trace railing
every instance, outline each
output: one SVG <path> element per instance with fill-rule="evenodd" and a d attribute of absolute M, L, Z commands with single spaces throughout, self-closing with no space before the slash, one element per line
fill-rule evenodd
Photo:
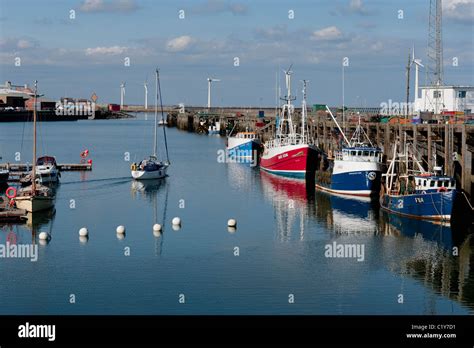
<path fill-rule="evenodd" d="M 295 145 L 299 145 L 308 144 L 308 136 L 301 137 L 303 136 L 300 135 L 296 135 L 298 136 L 286 136 L 277 138 L 272 140 L 265 143 L 265 147 L 270 148 L 272 148 L 282 146 Z"/>

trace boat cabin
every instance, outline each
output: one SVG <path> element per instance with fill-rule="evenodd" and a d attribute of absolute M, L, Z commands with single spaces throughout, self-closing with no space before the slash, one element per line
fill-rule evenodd
<path fill-rule="evenodd" d="M 455 181 L 453 178 L 446 176 L 434 176 L 430 174 L 420 175 L 415 176 L 416 190 L 420 192 L 445 191 L 449 191 L 455 189 Z"/>
<path fill-rule="evenodd" d="M 44 157 L 39 157 L 37 160 L 37 164 L 38 166 L 47 165 L 52 165 L 57 166 L 55 158 L 51 156 L 42 156 Z"/>
<path fill-rule="evenodd" d="M 338 160 L 360 162 L 382 162 L 382 152 L 380 148 L 374 147 L 346 147 L 340 151 L 336 152 L 336 159 Z"/>
<path fill-rule="evenodd" d="M 256 139 L 256 133 L 254 132 L 238 132 L 235 137 L 241 139 Z"/>

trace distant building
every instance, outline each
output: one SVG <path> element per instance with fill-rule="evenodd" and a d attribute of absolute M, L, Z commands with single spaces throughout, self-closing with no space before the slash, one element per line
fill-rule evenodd
<path fill-rule="evenodd" d="M 414 110 L 416 113 L 425 112 L 432 112 L 435 114 L 439 114 L 446 111 L 451 112 L 455 111 L 470 114 L 474 112 L 474 86 L 424 86 L 420 88 L 421 96 L 415 95 L 415 101 Z"/>
<path fill-rule="evenodd" d="M 18 86 L 12 85 L 11 81 L 7 81 L 4 85 L 0 85 L 0 108 L 11 107 L 15 107 L 25 108 L 25 101 L 31 98 L 34 94 L 32 90 L 26 85 L 22 86 Z"/>

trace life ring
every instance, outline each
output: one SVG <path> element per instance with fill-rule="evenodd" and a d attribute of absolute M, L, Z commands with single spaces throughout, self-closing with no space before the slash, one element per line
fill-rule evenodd
<path fill-rule="evenodd" d="M 89 154 L 89 150 L 85 149 L 87 150 L 84 150 L 83 153 L 82 151 L 80 155 L 82 158 L 86 158 Z"/>
<path fill-rule="evenodd" d="M 438 192 L 446 192 L 447 190 L 447 188 L 445 187 L 440 187 L 439 189 L 438 187 Z"/>
<path fill-rule="evenodd" d="M 16 197 L 17 193 L 17 191 L 15 187 L 8 187 L 6 190 L 6 196 L 10 199 L 12 199 Z M 10 193 L 11 192 L 13 193 Z"/>

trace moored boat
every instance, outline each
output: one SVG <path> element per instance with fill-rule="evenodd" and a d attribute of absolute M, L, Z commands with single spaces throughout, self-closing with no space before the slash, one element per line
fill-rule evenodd
<path fill-rule="evenodd" d="M 257 158 L 260 150 L 261 144 L 260 140 L 257 138 L 257 134 L 254 132 L 250 132 L 238 132 L 236 135 L 227 137 L 227 144 L 226 148 L 229 158 L 233 159 L 240 162 L 249 163 Z"/>
<path fill-rule="evenodd" d="M 380 204 L 382 209 L 391 213 L 416 219 L 450 222 L 453 204 L 456 192 L 454 179 L 436 172 L 432 173 L 426 172 L 417 159 L 414 151 L 410 152 L 407 143 L 401 153 L 397 153 L 397 143 L 394 147 L 394 153 L 388 171 L 384 175 L 387 179 L 387 184 L 382 186 L 380 197 Z"/>
<path fill-rule="evenodd" d="M 342 146 L 340 150 L 334 152 L 334 157 L 331 151 L 326 154 L 321 152 L 318 156 L 319 167 L 316 172 L 316 188 L 336 194 L 365 197 L 375 196 L 379 193 L 381 180 L 382 168 L 382 153 L 381 149 L 373 145 L 359 122 L 353 135 L 349 142 L 328 107 L 327 109 L 342 134 L 346 145 Z"/>
<path fill-rule="evenodd" d="M 261 157 L 260 164 L 261 169 L 279 175 L 304 178 L 314 178 L 317 151 L 315 146 L 309 140 L 306 129 L 306 81 L 304 81 L 302 113 L 301 132 L 297 133 L 292 119 L 294 111 L 294 106 L 290 102 L 296 98 L 291 95 L 291 70 L 285 71 L 286 77 L 287 96 L 282 99 L 286 101 L 282 108 L 281 118 L 277 124 L 276 134 L 274 138 L 264 144 L 264 151 Z M 286 134 L 283 133 L 286 127 Z"/>

